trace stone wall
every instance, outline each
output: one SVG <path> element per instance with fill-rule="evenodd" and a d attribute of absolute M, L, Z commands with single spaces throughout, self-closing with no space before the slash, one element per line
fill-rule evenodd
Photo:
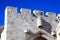
<path fill-rule="evenodd" d="M 7 6 L 5 10 L 5 25 L 4 25 L 4 30 L 2 34 L 2 40 L 6 39 L 5 40 L 33 40 L 34 37 L 35 37 L 36 35 L 35 35 L 37 32 L 40 32 L 44 34 L 42 36 L 45 37 L 47 40 L 55 40 L 54 37 L 52 35 L 55 35 L 51 33 L 54 33 L 55 30 L 60 20 L 60 15 L 56 17 L 56 13 L 53 13 L 53 12 L 46 12 L 46 14 L 45 14 L 46 16 L 44 16 L 44 12 L 39 10 L 35 10 L 33 11 L 33 14 L 31 14 L 31 10 L 29 9 L 22 8 L 20 9 L 20 13 L 17 13 L 17 8 L 16 7 L 10 7 L 10 6 Z M 3 35 L 6 35 L 3 37 Z M 38 24 L 40 24 L 38 25 Z M 5 38 L 3 39 L 3 38 Z M 52 35 L 51 34 L 52 34 Z"/>

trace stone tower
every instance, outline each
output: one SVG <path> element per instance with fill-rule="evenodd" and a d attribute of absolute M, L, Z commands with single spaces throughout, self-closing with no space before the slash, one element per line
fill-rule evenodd
<path fill-rule="evenodd" d="M 56 18 L 56 13 L 50 12 L 46 12 L 46 15 L 45 13 L 46 16 L 44 16 L 44 12 L 39 10 L 34 10 L 32 15 L 31 13 L 31 10 L 29 9 L 22 8 L 20 9 L 20 13 L 17 13 L 17 9 L 18 8 L 14 7 L 7 6 L 5 10 L 5 21 L 4 30 L 1 35 L 1 40 L 56 40 L 56 38 L 57 38 L 55 34 L 55 30 L 59 22 L 59 18 L 60 18 L 58 15 Z"/>

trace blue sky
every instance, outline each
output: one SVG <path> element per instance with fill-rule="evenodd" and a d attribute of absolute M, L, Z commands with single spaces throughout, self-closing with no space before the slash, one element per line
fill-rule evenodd
<path fill-rule="evenodd" d="M 19 12 L 20 7 L 21 8 L 28 8 L 32 10 L 36 9 L 41 10 L 45 12 L 48 12 L 46 11 L 50 12 L 54 12 L 58 14 L 59 12 L 60 14 L 60 0 L 0 0 L 0 25 L 4 25 L 4 15 L 5 15 L 4 11 L 6 7 L 6 6 L 10 6 L 17 7 Z"/>

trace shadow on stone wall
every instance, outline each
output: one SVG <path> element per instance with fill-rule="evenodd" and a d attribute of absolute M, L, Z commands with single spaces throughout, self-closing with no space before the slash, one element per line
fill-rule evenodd
<path fill-rule="evenodd" d="M 43 28 L 41 28 L 49 33 L 51 33 L 52 26 L 49 24 L 51 23 L 49 23 L 43 19 L 42 18 L 42 22 Z"/>
<path fill-rule="evenodd" d="M 3 31 L 4 27 L 2 26 L 0 26 L 0 37 L 1 39 L 1 34 Z"/>

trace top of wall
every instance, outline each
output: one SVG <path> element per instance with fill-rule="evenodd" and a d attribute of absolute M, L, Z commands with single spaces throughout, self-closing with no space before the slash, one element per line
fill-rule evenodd
<path fill-rule="evenodd" d="M 39 15 L 43 15 L 44 17 L 44 11 L 38 10 L 33 10 L 33 14 L 37 15 L 35 16 Z M 9 10 L 7 11 L 11 11 L 17 13 L 17 7 L 6 6 L 8 7 L 5 8 Z M 31 9 L 21 8 L 20 11 L 22 13 L 26 12 L 27 14 L 27 12 L 32 14 L 31 11 Z M 56 16 L 56 13 L 52 12 L 46 12 L 45 15 L 50 16 Z M 60 17 L 60 15 L 59 13 L 57 17 Z"/>
<path fill-rule="evenodd" d="M 58 14 L 58 16 L 56 16 L 56 13 L 53 12 L 46 12 L 44 17 L 44 11 L 41 11 L 41 10 L 33 10 L 33 14 L 32 14 L 31 9 L 22 8 L 20 9 L 20 14 L 22 14 L 22 16 L 24 16 L 24 17 L 29 17 L 30 15 L 33 15 L 34 17 L 40 17 L 43 16 L 44 19 L 46 19 L 46 18 L 50 20 L 53 20 L 50 24 L 52 24 L 53 25 L 54 24 L 55 25 L 57 26 L 57 23 L 56 22 L 59 22 L 60 21 L 60 14 Z M 7 12 L 11 12 L 13 15 L 15 14 L 16 15 L 16 13 L 19 14 L 17 11 L 17 7 L 11 7 L 11 6 L 7 6 L 5 11 L 7 10 Z M 55 22 L 56 24 L 54 24 Z M 49 22 L 48 20 L 47 21 Z M 53 21 L 53 24 L 52 24 Z M 45 18 L 45 17 L 47 17 Z M 56 18 L 54 19 L 54 18 Z"/>

